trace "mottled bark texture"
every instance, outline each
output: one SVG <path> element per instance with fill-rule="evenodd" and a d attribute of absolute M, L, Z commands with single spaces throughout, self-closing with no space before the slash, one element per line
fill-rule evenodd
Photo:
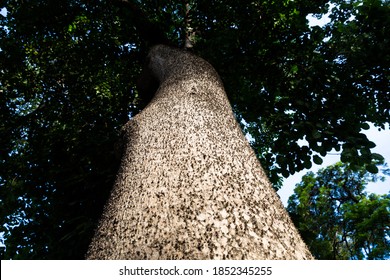
<path fill-rule="evenodd" d="M 125 149 L 119 174 L 115 185 L 87 254 L 87 259 L 312 259 L 311 255 L 269 182 L 259 162 L 236 121 L 219 76 L 209 63 L 189 53 L 158 44 L 150 51 L 148 65 L 151 72 L 160 81 L 160 86 L 148 106 L 124 126 Z"/>

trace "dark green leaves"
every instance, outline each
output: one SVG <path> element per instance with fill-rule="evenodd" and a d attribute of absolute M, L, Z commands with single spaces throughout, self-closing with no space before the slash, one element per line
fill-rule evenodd
<path fill-rule="evenodd" d="M 366 166 L 366 170 L 371 173 L 375 174 L 379 172 L 377 171 L 379 171 L 377 166 L 374 164 L 370 164 Z"/>
<path fill-rule="evenodd" d="M 323 27 L 307 27 L 306 16 L 310 13 L 326 12 L 326 1 L 313 3 L 288 1 L 277 2 L 261 1 L 255 4 L 237 5 L 231 1 L 207 1 L 212 7 L 214 22 L 210 23 L 210 28 L 205 32 L 197 50 L 204 57 L 211 61 L 223 78 L 230 99 L 238 115 L 251 124 L 254 138 L 253 146 L 272 179 L 277 178 L 277 174 L 288 175 L 300 170 L 309 165 L 306 159 L 313 151 L 323 156 L 334 149 L 341 152 L 343 161 L 352 163 L 357 166 L 363 166 L 373 159 L 366 149 L 373 149 L 374 143 L 362 134 L 362 130 L 369 129 L 371 123 L 380 126 L 389 121 L 389 103 L 388 84 L 390 56 L 388 51 L 389 41 L 384 34 L 389 31 L 389 3 L 378 1 L 361 2 L 353 1 L 347 5 L 344 1 L 333 1 L 337 4 L 333 9 L 330 23 Z M 310 149 L 304 156 L 297 145 L 293 145 L 300 139 L 306 140 Z M 199 22 L 206 21 L 206 5 L 199 4 Z M 381 16 L 388 14 L 380 25 L 373 15 L 373 10 Z M 267 152 L 273 155 L 266 158 Z M 229 25 L 237 27 L 229 29 Z M 318 157 L 312 158 L 319 162 Z"/>
<path fill-rule="evenodd" d="M 316 155 L 314 155 L 313 158 L 314 163 L 319 164 L 317 165 L 321 165 L 323 162 L 322 158 L 320 156 Z"/>
<path fill-rule="evenodd" d="M 6 250 L 2 258 L 23 259 L 69 259 L 82 258 L 107 195 L 114 181 L 119 161 L 114 154 L 114 144 L 118 137 L 120 127 L 128 120 L 129 114 L 135 114 L 135 92 L 133 88 L 141 66 L 139 53 L 124 46 L 130 41 L 136 41 L 134 34 L 124 32 L 119 24 L 115 11 L 102 4 L 86 6 L 74 1 L 63 2 L 53 1 L 30 1 L 26 6 L 16 1 L 9 1 L 5 4 L 8 11 L 7 19 L 0 15 L 0 30 L 4 31 L 0 43 L 0 128 L 1 132 L 0 173 L 0 232 L 5 232 Z"/>

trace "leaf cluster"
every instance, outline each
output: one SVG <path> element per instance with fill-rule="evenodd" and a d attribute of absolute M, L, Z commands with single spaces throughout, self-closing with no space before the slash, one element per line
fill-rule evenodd
<path fill-rule="evenodd" d="M 293 194 L 288 200 L 288 210 L 294 222 L 311 251 L 317 259 L 388 259 L 390 255 L 390 194 L 385 195 L 367 194 L 364 189 L 368 183 L 381 179 L 374 175 L 370 174 L 363 167 L 354 172 L 349 165 L 340 163 L 322 169 L 316 174 L 310 172 L 302 178 L 302 182 L 297 185 Z"/>
<path fill-rule="evenodd" d="M 355 169 L 365 166 L 369 171 L 377 171 L 371 160 L 382 157 L 370 152 L 374 145 L 362 132 L 371 122 L 382 129 L 389 120 L 389 4 L 384 1 L 332 1 L 331 22 L 323 27 L 309 27 L 307 19 L 308 14 L 323 15 L 331 8 L 328 1 L 202 0 L 197 1 L 73 0 L 61 1 L 47 0 L 5 0 L 0 4 L 7 9 L 7 15 L 0 17 L 0 231 L 5 233 L 6 249 L 2 258 L 82 258 L 116 174 L 119 162 L 114 150 L 123 124 L 144 107 L 153 95 L 152 81 L 138 77 L 150 46 L 159 42 L 182 47 L 190 23 L 196 41 L 192 51 L 210 61 L 220 74 L 237 118 L 243 124 L 243 132 L 251 135 L 252 145 L 275 186 L 280 186 L 281 178 L 322 162 L 322 157 L 334 149 L 341 153 L 341 159 L 352 164 Z M 301 146 L 298 140 L 306 140 Z"/>
<path fill-rule="evenodd" d="M 0 177 L 1 217 L 0 232 L 5 232 L 6 246 L 3 258 L 48 258 L 53 259 L 82 258 L 106 198 L 115 178 L 119 162 L 114 153 L 114 145 L 118 138 L 119 129 L 129 118 L 138 99 L 132 87 L 140 68 L 138 60 L 141 55 L 128 44 L 130 33 L 125 37 L 115 11 L 100 3 L 86 5 L 77 1 L 31 1 L 25 6 L 18 1 L 6 1 L 7 17 L 0 16 L 1 35 L 0 48 L 0 106 L 1 132 Z"/>

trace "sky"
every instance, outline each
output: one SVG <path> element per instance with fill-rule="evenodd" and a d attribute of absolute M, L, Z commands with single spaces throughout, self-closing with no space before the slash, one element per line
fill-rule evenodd
<path fill-rule="evenodd" d="M 0 15 L 3 15 L 5 18 L 7 16 L 7 12 L 6 8 L 1 8 L 0 6 Z"/>

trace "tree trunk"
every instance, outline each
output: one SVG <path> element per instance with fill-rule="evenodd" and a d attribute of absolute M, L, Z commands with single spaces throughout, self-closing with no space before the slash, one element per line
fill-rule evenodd
<path fill-rule="evenodd" d="M 124 126 L 125 148 L 119 175 L 87 254 L 87 259 L 312 259 L 311 255 L 289 217 L 280 200 L 270 184 L 259 162 L 234 117 L 220 78 L 212 66 L 202 59 L 184 51 L 160 45 L 153 47 L 149 54 L 149 70 L 160 83 L 159 89 L 147 107 Z"/>

